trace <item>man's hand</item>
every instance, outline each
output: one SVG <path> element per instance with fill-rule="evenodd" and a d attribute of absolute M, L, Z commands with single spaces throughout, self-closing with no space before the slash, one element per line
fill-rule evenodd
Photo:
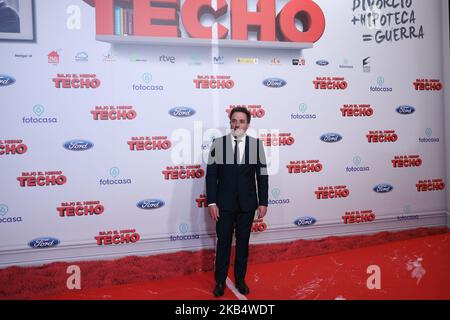
<path fill-rule="evenodd" d="M 261 219 L 266 215 L 267 211 L 267 206 L 264 206 L 260 205 L 257 210 L 258 214 L 258 219 Z"/>
<path fill-rule="evenodd" d="M 208 206 L 208 211 L 212 219 L 217 222 L 220 215 L 219 214 L 219 209 L 217 205 L 210 205 L 212 206 Z"/>

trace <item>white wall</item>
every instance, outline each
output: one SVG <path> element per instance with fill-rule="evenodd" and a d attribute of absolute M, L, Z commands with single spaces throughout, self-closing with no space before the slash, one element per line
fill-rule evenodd
<path fill-rule="evenodd" d="M 424 26 L 425 38 L 378 43 L 363 41 L 363 35 L 376 33 L 372 27 L 351 23 L 353 15 L 361 15 L 363 10 L 352 11 L 353 0 L 315 0 L 325 14 L 326 30 L 321 39 L 311 48 L 300 50 L 265 47 L 242 48 L 230 46 L 215 47 L 165 46 L 146 42 L 129 44 L 130 37 L 113 37 L 112 44 L 95 38 L 95 10 L 80 0 L 38 0 L 36 4 L 37 42 L 0 42 L 0 75 L 8 75 L 17 80 L 13 85 L 1 86 L 0 140 L 19 139 L 29 146 L 27 153 L 0 155 L 0 266 L 67 260 L 76 260 L 213 248 L 215 241 L 214 225 L 204 207 L 198 207 L 196 202 L 204 192 L 204 179 L 165 180 L 162 171 L 175 164 L 172 158 L 181 154 L 175 133 L 186 132 L 192 139 L 184 153 L 193 153 L 186 164 L 205 165 L 200 158 L 206 154 L 210 141 L 206 129 L 217 128 L 224 133 L 228 123 L 226 111 L 231 105 L 261 105 L 266 113 L 264 117 L 252 119 L 251 128 L 257 130 L 275 130 L 295 137 L 295 145 L 267 149 L 271 155 L 279 148 L 279 172 L 270 177 L 268 214 L 264 219 L 268 230 L 252 233 L 251 243 L 287 242 L 292 240 L 446 225 L 449 199 L 445 191 L 417 192 L 418 180 L 445 179 L 449 147 L 445 149 L 444 107 L 443 92 L 413 90 L 416 79 L 444 79 L 442 60 L 442 0 L 414 0 L 415 27 Z M 41 171 L 61 171 L 69 178 L 65 185 L 40 187 L 19 185 L 17 177 Z M 132 106 L 139 116 L 131 121 L 95 121 L 90 112 L 98 106 Z M 59 75 L 95 74 L 102 82 L 97 89 L 56 88 L 52 80 Z M 100 215 L 60 217 L 56 209 L 68 202 L 100 201 L 106 211 Z M 140 136 L 168 136 L 175 146 L 169 150 L 130 151 L 126 141 Z M 237 84 L 232 89 L 219 91 L 196 89 L 192 80 L 209 75 L 230 77 Z M 140 236 L 139 242 L 114 245 L 97 244 L 96 238 L 101 233 L 134 229 Z M 317 90 L 312 84 L 318 77 L 343 78 L 350 84 L 346 90 Z M 375 109 L 372 117 L 343 117 L 340 110 L 345 104 L 369 104 Z M 297 161 L 318 161 L 324 166 L 321 172 L 289 173 L 286 165 Z M 328 187 L 345 186 L 350 189 L 350 197 L 337 199 L 317 199 L 315 191 Z M 370 131 L 394 130 L 400 136 L 396 143 L 368 143 L 366 136 Z M 345 213 L 371 210 L 377 215 L 375 221 L 344 224 Z M 395 157 L 419 155 L 424 163 L 420 167 L 394 168 L 391 162 Z M 81 152 L 69 151 L 61 146 L 72 139 L 88 140 L 94 144 L 94 148 Z M 195 109 L 196 114 L 188 118 L 174 118 L 167 111 L 180 105 Z M 166 205 L 156 210 L 142 210 L 136 204 L 145 199 L 162 199 Z M 281 88 L 267 88 L 262 81 L 273 77 L 282 78 L 288 84 Z M 344 136 L 339 143 L 323 143 L 319 137 L 330 132 Z M 402 115 L 395 111 L 401 105 L 413 105 L 415 114 Z M 393 185 L 393 192 L 377 193 L 372 190 L 379 184 Z M 56 123 L 25 123 L 24 119 L 56 118 Z M 165 86 L 162 91 L 135 90 L 134 85 L 148 87 L 149 81 L 154 87 Z M 49 246 L 36 248 L 29 241 L 46 239 Z M 58 51 L 60 62 L 49 63 L 47 54 Z M 362 60 L 370 56 L 371 72 L 364 72 Z M 256 58 L 258 63 L 240 64 L 236 58 Z M 298 226 L 294 221 L 315 221 L 304 217 L 313 217 L 317 223 Z M 103 184 L 104 180 L 131 181 L 127 184 Z M 305 58 L 305 65 L 293 65 L 292 59 Z M 79 9 L 81 23 L 72 23 L 77 11 L 73 6 Z M 223 64 L 215 63 L 212 57 L 223 56 Z M 448 71 L 448 34 L 445 61 Z M 82 51 L 87 53 L 88 61 L 79 58 Z M 327 66 L 316 64 L 321 59 L 329 61 Z M 44 106 L 44 114 L 33 107 Z M 382 26 L 381 31 L 389 31 L 391 26 Z M 173 57 L 173 62 L 162 58 Z"/>

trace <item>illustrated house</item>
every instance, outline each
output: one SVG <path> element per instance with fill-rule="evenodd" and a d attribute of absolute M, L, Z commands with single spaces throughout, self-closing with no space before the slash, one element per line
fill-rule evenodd
<path fill-rule="evenodd" d="M 48 54 L 48 63 L 53 64 L 59 64 L 60 58 L 59 54 L 55 51 L 53 51 Z"/>

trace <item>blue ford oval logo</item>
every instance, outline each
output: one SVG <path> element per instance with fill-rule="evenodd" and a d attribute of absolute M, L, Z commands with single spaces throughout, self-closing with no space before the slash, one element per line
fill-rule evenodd
<path fill-rule="evenodd" d="M 396 109 L 397 113 L 404 115 L 408 115 L 411 114 L 415 112 L 415 108 L 412 106 L 407 105 L 403 105 L 401 106 L 400 106 Z"/>
<path fill-rule="evenodd" d="M 57 246 L 60 242 L 58 239 L 50 237 L 40 237 L 42 238 L 37 238 L 30 241 L 28 244 L 31 248 L 41 249 L 44 248 L 48 248 Z"/>
<path fill-rule="evenodd" d="M 13 77 L 6 75 L 0 74 L 0 87 L 8 86 L 14 84 L 16 81 Z"/>
<path fill-rule="evenodd" d="M 319 60 L 315 62 L 317 63 L 316 64 L 320 66 L 326 66 L 330 63 L 326 60 Z"/>
<path fill-rule="evenodd" d="M 317 221 L 314 217 L 308 216 L 304 217 L 302 217 L 295 220 L 294 223 L 295 225 L 300 226 L 308 226 L 313 225 Z"/>
<path fill-rule="evenodd" d="M 158 209 L 164 206 L 165 204 L 165 202 L 161 200 L 157 199 L 147 199 L 140 201 L 137 203 L 137 207 L 141 209 L 148 210 Z"/>
<path fill-rule="evenodd" d="M 65 149 L 72 151 L 85 151 L 91 149 L 94 145 L 92 142 L 84 140 L 72 140 L 67 142 L 63 145 Z"/>
<path fill-rule="evenodd" d="M 263 85 L 264 85 L 270 88 L 279 88 L 284 86 L 288 83 L 284 80 L 279 78 L 269 78 L 263 81 Z"/>
<path fill-rule="evenodd" d="M 343 137 L 339 134 L 335 133 L 325 133 L 327 134 L 323 134 L 320 138 L 323 142 L 330 143 L 335 143 L 341 141 Z"/>
<path fill-rule="evenodd" d="M 169 114 L 175 117 L 186 118 L 184 117 L 189 117 L 193 116 L 196 112 L 195 110 L 189 107 L 185 107 L 181 106 L 179 107 L 175 107 L 169 110 Z"/>
<path fill-rule="evenodd" d="M 378 184 L 380 185 L 376 185 L 373 189 L 376 193 L 387 193 L 393 190 L 393 186 L 388 184 Z"/>

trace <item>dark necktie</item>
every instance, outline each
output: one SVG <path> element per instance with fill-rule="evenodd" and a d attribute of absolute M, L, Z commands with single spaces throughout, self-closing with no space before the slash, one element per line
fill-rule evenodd
<path fill-rule="evenodd" d="M 240 141 L 236 139 L 233 141 L 235 141 L 234 156 L 234 164 L 239 164 L 239 162 L 238 158 L 240 155 L 239 150 L 239 146 L 238 144 Z"/>

